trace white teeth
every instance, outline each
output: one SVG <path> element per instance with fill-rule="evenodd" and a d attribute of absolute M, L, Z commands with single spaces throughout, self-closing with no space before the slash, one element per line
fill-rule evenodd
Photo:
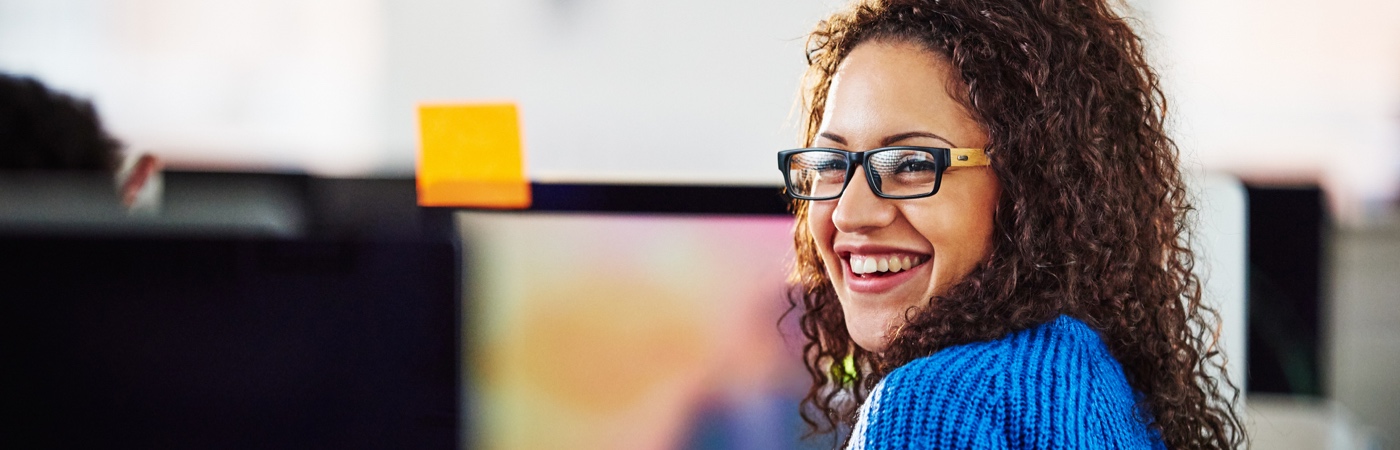
<path fill-rule="evenodd" d="M 856 274 L 868 274 L 878 272 L 884 272 L 895 273 L 911 269 L 915 266 L 923 262 L 925 258 L 918 256 L 894 256 L 883 258 L 854 255 L 851 255 L 849 261 L 852 272 Z"/>

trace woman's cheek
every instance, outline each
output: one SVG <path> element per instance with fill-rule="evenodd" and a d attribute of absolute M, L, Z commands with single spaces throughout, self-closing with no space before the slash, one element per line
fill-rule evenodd
<path fill-rule="evenodd" d="M 824 266 L 830 277 L 837 277 L 840 273 L 840 268 L 832 249 L 835 229 L 832 219 L 833 208 L 827 204 L 835 202 L 813 202 L 809 207 L 809 213 L 807 217 L 808 227 Z"/>

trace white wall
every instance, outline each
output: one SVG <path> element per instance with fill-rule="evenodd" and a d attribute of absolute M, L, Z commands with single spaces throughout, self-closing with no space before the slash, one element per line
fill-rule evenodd
<path fill-rule="evenodd" d="M 804 34 L 837 2 L 810 0 L 718 0 L 675 2 L 644 0 L 576 0 L 474 1 L 422 0 L 386 3 L 389 46 L 387 104 L 383 117 L 394 150 L 414 147 L 413 103 L 429 99 L 513 99 L 520 102 L 530 174 L 537 179 L 690 180 L 777 183 L 774 152 L 795 146 L 796 129 L 790 120 L 804 63 Z"/>
<path fill-rule="evenodd" d="M 0 0 L 0 70 L 37 74 L 56 86 L 93 97 L 114 131 L 138 150 L 157 152 L 175 165 L 286 169 L 338 175 L 410 175 L 416 146 L 413 107 L 419 101 L 506 99 L 520 102 L 531 175 L 540 180 L 589 179 L 776 183 L 772 153 L 797 141 L 794 111 L 805 31 L 842 0 L 751 0 L 665 1 L 633 0 L 246 0 Z M 1354 217 L 1388 204 L 1400 186 L 1400 2 L 1389 0 L 1132 0 L 1169 91 L 1177 136 L 1192 165 L 1239 174 L 1249 179 L 1322 181 L 1341 212 Z"/>
<path fill-rule="evenodd" d="M 383 33 L 381 6 L 376 0 L 246 0 L 236 1 L 126 0 L 0 0 L 0 71 L 37 76 L 51 86 L 93 99 L 108 127 L 134 150 L 155 153 L 177 166 L 311 171 L 336 174 L 370 172 L 402 156 L 382 154 L 382 132 L 375 113 L 382 91 Z"/>
<path fill-rule="evenodd" d="M 412 175 L 416 143 L 414 104 L 423 101 L 515 100 L 521 105 L 530 173 L 538 179 L 604 179 L 776 183 L 773 152 L 794 146 L 796 130 L 788 125 L 803 66 L 803 35 L 836 1 L 811 0 L 661 2 L 640 0 L 400 1 L 374 0 L 262 0 L 238 2 L 163 0 L 0 0 L 0 70 L 37 76 L 56 87 L 93 99 L 112 130 L 135 150 L 157 153 L 173 166 L 289 170 L 335 175 Z"/>
<path fill-rule="evenodd" d="M 1350 221 L 1384 213 L 1400 188 L 1400 2 L 1387 0 L 1140 0 L 1134 2 L 1146 20 L 1145 26 L 1168 91 L 1176 124 L 1175 134 L 1182 149 L 1207 169 L 1232 172 L 1255 182 L 1322 182 L 1336 211 Z"/>
<path fill-rule="evenodd" d="M 1246 363 L 1248 359 L 1247 336 L 1247 301 L 1248 213 L 1247 196 L 1243 185 L 1236 178 L 1221 174 L 1187 173 L 1198 212 L 1196 227 L 1191 245 L 1197 256 L 1195 272 L 1202 280 L 1203 300 L 1218 312 L 1219 335 L 1216 344 L 1225 357 L 1225 370 L 1230 382 L 1243 394 L 1247 387 Z M 1219 372 L 1210 375 L 1219 378 Z"/>

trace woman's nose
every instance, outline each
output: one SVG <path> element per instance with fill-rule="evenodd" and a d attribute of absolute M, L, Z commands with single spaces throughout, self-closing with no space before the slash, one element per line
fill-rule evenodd
<path fill-rule="evenodd" d="M 854 173 L 843 194 L 836 201 L 838 202 L 832 216 L 833 222 L 838 231 L 849 233 L 857 233 L 888 226 L 894 221 L 897 211 L 891 200 L 878 197 L 872 190 L 865 174 L 864 167 L 860 165 Z"/>

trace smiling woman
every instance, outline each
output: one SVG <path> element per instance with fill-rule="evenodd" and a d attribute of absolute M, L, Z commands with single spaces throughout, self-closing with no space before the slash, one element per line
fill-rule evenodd
<path fill-rule="evenodd" d="M 780 152 L 779 160 L 797 216 L 795 277 L 803 289 L 794 302 L 806 338 L 805 359 L 813 382 L 803 414 L 819 433 L 847 430 L 850 448 L 1230 448 L 1245 440 L 1232 402 L 1208 374 L 1223 361 L 1212 349 L 1215 311 L 1203 305 L 1192 252 L 1183 244 L 1191 209 L 1178 168 L 1176 148 L 1163 131 L 1163 103 L 1155 74 L 1145 63 L 1139 39 L 1102 0 L 1039 1 L 865 0 L 824 20 L 809 39 L 807 148 Z"/>
<path fill-rule="evenodd" d="M 840 299 L 852 340 L 866 350 L 881 352 L 889 339 L 890 325 L 902 318 L 906 310 L 943 293 L 987 257 L 991 244 L 993 215 L 1000 189 L 995 174 L 987 167 L 945 168 L 938 195 L 892 202 L 876 196 L 867 183 L 851 183 L 838 201 L 815 202 L 809 206 L 807 220 L 823 265 Z M 834 75 L 816 143 L 854 151 L 864 151 L 897 144 L 942 147 L 984 147 L 988 139 L 985 131 L 944 88 L 955 80 L 945 61 L 911 43 L 873 41 L 855 47 Z M 888 271 L 889 260 L 910 260 L 910 270 Z"/>

